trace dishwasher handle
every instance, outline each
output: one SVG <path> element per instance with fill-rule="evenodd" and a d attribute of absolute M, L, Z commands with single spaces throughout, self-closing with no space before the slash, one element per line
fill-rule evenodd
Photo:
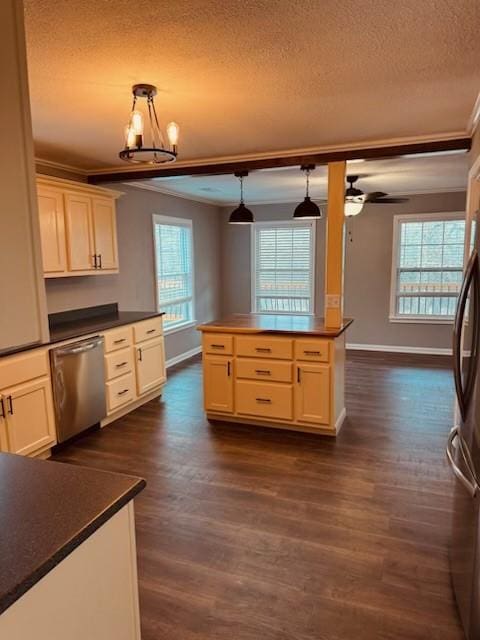
<path fill-rule="evenodd" d="M 77 354 L 89 351 L 103 345 L 104 341 L 102 337 L 98 337 L 98 338 L 71 345 L 64 348 L 59 348 L 55 349 L 55 356 L 65 356 Z"/>

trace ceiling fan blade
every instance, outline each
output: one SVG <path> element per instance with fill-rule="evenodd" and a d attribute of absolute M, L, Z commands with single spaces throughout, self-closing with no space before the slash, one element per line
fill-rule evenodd
<path fill-rule="evenodd" d="M 367 194 L 366 193 L 365 202 L 370 202 L 374 200 L 388 196 L 388 194 L 383 192 L 372 192 Z"/>
<path fill-rule="evenodd" d="M 371 200 L 366 201 L 371 204 L 397 204 L 404 203 L 409 201 L 409 198 L 405 197 L 382 197 L 384 198 L 379 198 Z"/>

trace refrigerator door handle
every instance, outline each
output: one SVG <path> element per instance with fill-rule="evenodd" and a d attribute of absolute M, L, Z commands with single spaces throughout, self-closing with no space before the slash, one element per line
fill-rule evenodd
<path fill-rule="evenodd" d="M 446 456 L 454 474 L 467 490 L 473 499 L 476 496 L 479 489 L 479 487 L 473 476 L 470 463 L 460 436 L 458 432 L 458 427 L 454 427 L 451 431 L 448 438 L 446 450 Z M 457 465 L 454 458 L 453 443 L 458 436 L 459 450 L 473 480 L 469 480 L 463 472 Z"/>
<path fill-rule="evenodd" d="M 454 324 L 453 339 L 453 365 L 454 379 L 459 409 L 463 420 L 466 416 L 468 401 L 472 391 L 478 358 L 478 293 L 475 289 L 479 287 L 478 278 L 478 255 L 475 251 L 471 256 L 467 266 L 458 301 Z M 473 352 L 470 359 L 470 366 L 465 386 L 465 388 L 463 383 L 461 374 L 462 360 L 462 337 L 464 320 L 469 291 L 473 285 L 472 291 L 473 293 L 472 300 L 473 304 L 470 310 L 470 320 L 473 324 L 474 339 L 473 340 Z"/>

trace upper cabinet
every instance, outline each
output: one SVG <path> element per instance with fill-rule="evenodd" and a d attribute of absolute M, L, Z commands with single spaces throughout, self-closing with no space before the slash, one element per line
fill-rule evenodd
<path fill-rule="evenodd" d="M 115 201 L 121 194 L 112 190 L 44 176 L 37 176 L 37 184 L 38 206 L 39 210 L 44 274 L 46 278 L 80 275 L 93 275 L 118 273 L 118 260 Z"/>

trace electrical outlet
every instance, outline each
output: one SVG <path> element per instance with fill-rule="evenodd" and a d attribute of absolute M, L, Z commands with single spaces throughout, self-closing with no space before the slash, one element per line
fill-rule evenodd
<path fill-rule="evenodd" d="M 340 296 L 338 295 L 332 294 L 328 294 L 326 297 L 326 307 L 329 308 L 336 308 L 334 309 L 340 308 Z"/>

